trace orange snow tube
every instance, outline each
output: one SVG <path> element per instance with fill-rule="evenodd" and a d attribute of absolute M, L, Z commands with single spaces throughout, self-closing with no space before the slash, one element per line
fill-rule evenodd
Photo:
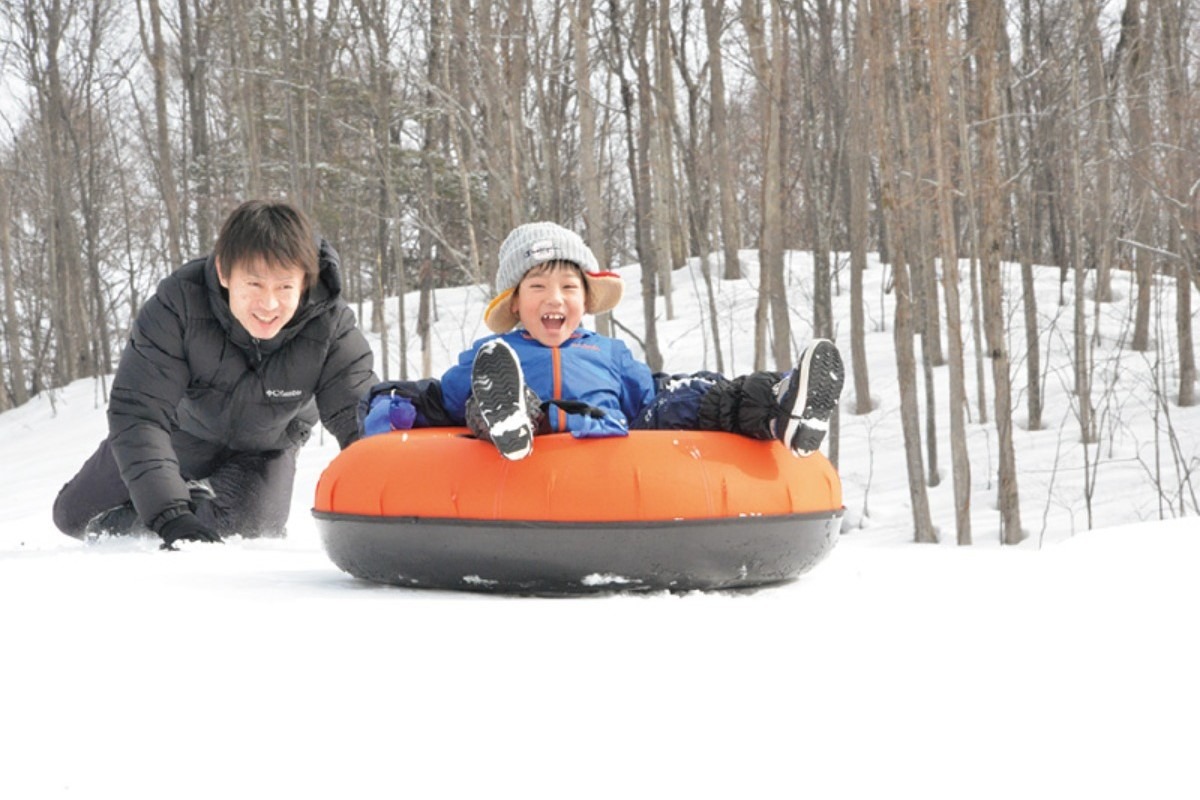
<path fill-rule="evenodd" d="M 835 543 L 843 511 L 839 475 L 820 453 L 797 459 L 781 445 L 723 433 L 684 431 L 633 431 L 628 437 L 576 440 L 568 434 L 538 436 L 531 456 L 516 462 L 504 460 L 490 444 L 471 438 L 464 429 L 437 428 L 388 433 L 363 439 L 339 454 L 324 471 L 317 486 L 314 515 L 328 554 L 340 568 L 359 578 L 404 586 L 547 594 L 649 589 L 687 590 L 754 586 L 792 579 L 823 558 Z"/>

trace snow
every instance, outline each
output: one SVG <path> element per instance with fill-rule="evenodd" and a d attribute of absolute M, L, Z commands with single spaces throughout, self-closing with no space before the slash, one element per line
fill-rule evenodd
<path fill-rule="evenodd" d="M 1200 453 L 1200 411 L 1170 406 L 1155 413 L 1154 386 L 1173 387 L 1171 353 L 1134 354 L 1125 346 L 1131 291 L 1118 275 L 1122 300 L 1106 306 L 1096 356 L 1098 406 L 1106 411 L 1093 497 L 1089 530 L 1084 463 L 1069 391 L 1070 310 L 1057 306 L 1057 270 L 1040 270 L 1047 429 L 1015 431 L 1025 542 L 1000 546 L 992 428 L 971 423 L 973 547 L 956 547 L 944 398 L 939 412 L 942 482 L 929 493 L 941 544 L 914 545 L 905 476 L 885 274 L 877 265 L 868 274 L 872 414 L 853 416 L 853 385 L 843 394 L 840 465 L 847 507 L 843 536 L 829 557 L 794 583 L 745 593 L 611 594 L 568 600 L 422 591 L 367 584 L 339 572 L 324 554 L 309 513 L 316 479 L 337 450 L 329 436 L 315 436 L 301 454 L 288 540 L 187 544 L 172 554 L 143 539 L 83 545 L 56 532 L 49 517 L 53 497 L 105 434 L 103 387 L 86 380 L 0 415 L 0 797 L 156 798 L 377 796 L 662 797 L 1200 797 L 1200 656 L 1197 651 L 1200 546 L 1188 474 Z M 688 269 L 674 274 L 676 320 L 663 321 L 659 339 L 671 372 L 715 366 L 697 303 L 705 291 Z M 434 370 L 438 374 L 481 328 L 482 291 L 458 288 L 440 295 Z M 751 367 L 753 282 L 717 283 L 728 374 Z M 637 267 L 629 267 L 620 320 L 640 331 Z M 849 358 L 845 291 L 836 298 L 839 342 Z M 795 254 L 793 297 L 806 297 L 807 259 Z M 1172 331 L 1170 289 L 1157 298 L 1161 328 Z M 796 337 L 807 339 L 807 321 L 798 314 Z"/>

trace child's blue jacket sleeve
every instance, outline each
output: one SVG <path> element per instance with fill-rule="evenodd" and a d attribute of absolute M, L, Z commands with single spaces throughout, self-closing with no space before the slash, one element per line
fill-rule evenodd
<path fill-rule="evenodd" d="M 637 418 L 645 407 L 651 403 L 656 393 L 653 375 L 646 364 L 635 358 L 627 346 L 622 342 L 614 340 L 617 350 L 615 354 L 622 381 L 622 390 L 620 399 L 622 410 L 627 420 L 631 421 Z"/>
<path fill-rule="evenodd" d="M 465 404 L 471 393 L 471 374 L 476 352 L 483 343 L 495 337 L 491 336 L 476 341 L 471 348 L 460 353 L 457 364 L 449 368 L 442 376 L 441 383 L 443 405 L 447 414 L 455 424 L 460 426 L 465 424 Z"/>

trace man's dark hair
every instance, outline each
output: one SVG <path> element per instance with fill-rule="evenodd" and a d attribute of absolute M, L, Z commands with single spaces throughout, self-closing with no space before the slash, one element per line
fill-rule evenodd
<path fill-rule="evenodd" d="M 252 200 L 243 203 L 230 214 L 222 226 L 214 251 L 221 276 L 228 281 L 233 265 L 261 259 L 271 268 L 302 268 L 304 272 L 304 284 L 306 288 L 314 284 L 319 273 L 318 252 L 312 224 L 303 212 L 287 203 L 274 203 Z"/>

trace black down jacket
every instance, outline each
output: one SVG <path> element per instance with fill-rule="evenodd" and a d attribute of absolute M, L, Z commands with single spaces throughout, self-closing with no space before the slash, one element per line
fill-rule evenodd
<path fill-rule="evenodd" d="M 338 255 L 327 242 L 321 241 L 319 281 L 309 289 L 291 321 L 271 340 L 255 340 L 233 316 L 212 256 L 191 261 L 163 280 L 137 316 L 113 383 L 108 413 L 110 445 L 139 515 L 154 531 L 189 507 L 185 479 L 205 477 L 220 461 L 240 452 L 268 452 L 303 445 L 318 418 L 344 448 L 358 436 L 356 405 L 376 380 L 372 352 L 341 292 Z"/>

